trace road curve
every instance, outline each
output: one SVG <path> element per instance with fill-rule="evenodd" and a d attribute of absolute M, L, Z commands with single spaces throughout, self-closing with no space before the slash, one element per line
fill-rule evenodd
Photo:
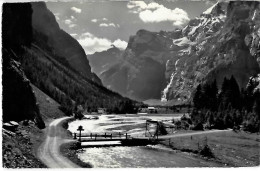
<path fill-rule="evenodd" d="M 69 142 L 74 140 L 72 140 L 66 139 L 64 135 L 64 128 L 61 127 L 61 123 L 65 120 L 70 118 L 72 117 L 64 117 L 62 118 L 56 119 L 50 123 L 46 130 L 45 135 L 46 133 L 45 141 L 42 143 L 37 152 L 38 157 L 47 167 L 52 168 L 79 168 L 81 167 L 77 165 L 64 156 L 60 153 L 60 146 L 65 143 Z"/>

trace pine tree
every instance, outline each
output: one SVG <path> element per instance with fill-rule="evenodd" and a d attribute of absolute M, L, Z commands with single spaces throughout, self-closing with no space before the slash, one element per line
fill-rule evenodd
<path fill-rule="evenodd" d="M 230 97 L 229 97 L 233 108 L 238 109 L 242 110 L 241 109 L 240 100 L 240 90 L 238 84 L 233 75 L 232 75 L 229 82 L 231 82 L 228 84 L 230 84 L 229 88 L 231 92 Z"/>
<path fill-rule="evenodd" d="M 212 111 L 216 111 L 218 106 L 217 104 L 218 100 L 217 98 L 218 94 L 217 82 L 215 78 L 214 82 L 212 82 L 211 87 L 211 92 L 210 97 L 211 95 L 211 102 L 210 100 L 211 105 L 211 109 Z"/>
<path fill-rule="evenodd" d="M 194 107 L 199 110 L 200 109 L 203 107 L 202 102 L 203 104 L 202 99 L 202 89 L 200 83 L 197 87 L 195 94 L 193 99 Z"/>

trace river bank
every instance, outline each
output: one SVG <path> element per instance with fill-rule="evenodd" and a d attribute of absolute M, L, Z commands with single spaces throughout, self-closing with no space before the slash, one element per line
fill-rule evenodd
<path fill-rule="evenodd" d="M 69 143 L 65 143 L 60 146 L 60 151 L 62 155 L 66 157 L 74 163 L 78 165 L 83 168 L 92 168 L 92 166 L 88 163 L 83 162 L 78 158 L 77 154 L 78 150 L 77 143 L 75 142 L 67 142 Z M 69 122 L 71 122 L 75 120 L 76 119 L 68 119 L 63 122 L 62 122 L 61 126 L 63 129 L 66 136 L 66 138 L 72 139 L 72 134 L 69 130 L 68 132 L 68 126 Z"/>
<path fill-rule="evenodd" d="M 153 168 L 160 167 L 224 167 L 227 165 L 221 163 L 214 160 L 204 158 L 200 158 L 192 153 L 183 152 L 178 150 L 174 150 L 165 146 L 160 145 L 139 147 L 119 147 L 85 148 L 78 150 L 75 143 L 71 143 L 62 145 L 61 152 L 68 158 L 82 167 L 87 167 L 91 166 L 97 168 L 121 168 L 130 167 L 134 168 L 139 167 L 149 167 Z M 69 123 L 69 130 L 72 132 L 76 132 L 76 128 L 80 125 L 82 125 L 85 131 L 85 133 L 89 133 L 93 131 L 103 132 L 106 131 L 129 131 L 133 133 L 131 135 L 142 134 L 144 128 L 137 129 L 137 126 L 143 125 L 145 121 L 144 117 L 146 118 L 150 116 L 141 116 L 138 119 L 137 116 L 128 116 L 130 117 L 122 116 L 100 116 L 98 120 L 79 120 Z M 134 124 L 130 124 L 129 121 L 134 122 Z M 155 117 L 158 119 L 162 119 L 164 118 L 159 118 Z"/>
<path fill-rule="evenodd" d="M 223 132 L 204 135 L 196 135 L 185 137 L 176 137 L 166 141 L 162 142 L 165 145 L 175 150 L 185 152 L 192 153 L 198 156 L 207 160 L 215 161 L 221 163 L 225 166 L 230 167 L 248 167 L 259 166 L 260 157 L 259 152 L 260 143 L 260 138 L 258 134 L 251 134 L 244 132 L 237 132 L 232 131 L 228 132 Z M 205 157 L 199 154 L 200 150 L 207 145 L 214 156 L 212 157 Z"/>

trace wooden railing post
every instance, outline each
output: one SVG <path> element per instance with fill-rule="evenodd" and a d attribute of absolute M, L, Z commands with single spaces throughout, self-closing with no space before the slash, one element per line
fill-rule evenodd
<path fill-rule="evenodd" d="M 77 135 L 78 134 L 74 133 L 74 139 L 77 139 Z"/>
<path fill-rule="evenodd" d="M 112 132 L 111 134 L 111 140 L 112 138 Z"/>
<path fill-rule="evenodd" d="M 126 140 L 127 138 L 127 132 L 126 134 Z"/>

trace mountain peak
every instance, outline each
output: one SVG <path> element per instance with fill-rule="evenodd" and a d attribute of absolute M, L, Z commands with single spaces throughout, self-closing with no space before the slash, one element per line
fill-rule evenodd
<path fill-rule="evenodd" d="M 207 16 L 207 15 L 214 16 L 218 16 L 222 14 L 223 15 L 225 15 L 227 10 L 227 3 L 225 2 L 218 2 L 212 6 L 202 13 L 202 15 Z"/>

